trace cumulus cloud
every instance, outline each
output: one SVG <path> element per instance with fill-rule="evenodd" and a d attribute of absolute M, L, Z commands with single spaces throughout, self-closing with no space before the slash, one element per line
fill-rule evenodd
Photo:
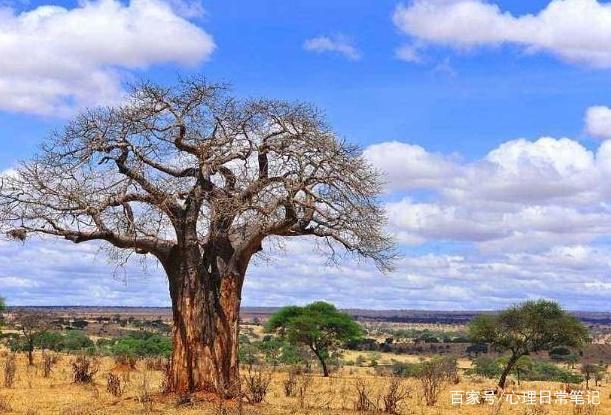
<path fill-rule="evenodd" d="M 611 67 L 611 4 L 599 2 L 595 0 L 553 0 L 542 10 L 535 14 L 515 16 L 496 5 L 482 0 L 458 0 L 448 1 L 416 0 L 406 5 L 398 5 L 393 16 L 394 24 L 404 33 L 421 42 L 463 49 L 485 46 L 496 46 L 506 44 L 521 46 L 526 53 L 547 52 L 569 62 L 579 63 L 594 67 L 607 68 Z"/>
<path fill-rule="evenodd" d="M 540 251 L 561 244 L 586 244 L 611 233 L 611 206 L 607 203 L 611 192 L 611 141 L 604 141 L 595 152 L 568 138 L 545 137 L 532 141 L 520 139 L 505 142 L 479 160 L 465 163 L 454 157 L 431 153 L 420 147 L 396 142 L 373 145 L 365 150 L 365 156 L 376 166 L 389 174 L 389 193 L 417 188 L 427 190 L 430 194 L 425 201 L 408 196 L 387 204 L 391 228 L 404 243 L 415 245 L 433 241 L 465 241 L 475 243 L 481 251 L 494 252 Z"/>
<path fill-rule="evenodd" d="M 585 127 L 587 133 L 594 137 L 604 139 L 611 139 L 611 108 L 604 106 L 593 106 L 587 109 L 585 117 Z"/>
<path fill-rule="evenodd" d="M 486 155 L 481 162 L 468 166 L 465 175 L 466 182 L 460 186 L 459 192 L 474 192 L 481 197 L 499 201 L 516 202 L 543 202 L 555 199 L 566 199 L 577 198 L 589 201 L 600 196 L 599 186 L 603 184 L 599 179 L 602 172 L 600 168 L 605 163 L 610 143 L 604 143 L 598 157 L 579 143 L 567 138 L 542 137 L 534 141 L 519 139 L 506 142 Z"/>
<path fill-rule="evenodd" d="M 320 36 L 306 40 L 303 45 L 305 50 L 317 53 L 336 53 L 341 55 L 350 60 L 359 60 L 362 56 L 360 51 L 353 43 L 351 39 L 343 35 L 336 35 L 334 36 Z"/>
<path fill-rule="evenodd" d="M 201 10 L 179 0 L 168 2 L 161 0 L 131 0 L 127 5 L 117 0 L 98 0 L 82 3 L 71 9 L 58 6 L 47 5 L 19 13 L 9 8 L 0 9 L 0 109 L 45 114 L 66 114 L 81 106 L 115 102 L 122 97 L 122 83 L 129 71 L 146 68 L 156 64 L 172 63 L 194 65 L 209 57 L 215 47 L 212 37 L 185 17 L 197 15 Z"/>
<path fill-rule="evenodd" d="M 611 294 L 609 249 L 578 245 L 562 245 L 537 253 L 511 253 L 494 255 L 429 253 L 416 255 L 409 252 L 398 262 L 396 272 L 381 276 L 372 265 L 347 262 L 337 266 L 329 266 L 323 257 L 318 255 L 309 240 L 294 240 L 287 243 L 285 252 L 272 252 L 270 262 L 259 262 L 250 267 L 246 279 L 242 303 L 247 306 L 278 306 L 288 304 L 302 304 L 321 299 L 349 308 L 404 309 L 487 309 L 503 307 L 528 298 L 554 298 L 570 309 L 608 310 L 608 299 Z M 0 243 L 0 289 L 10 305 L 131 305 L 170 306 L 166 277 L 159 268 L 152 265 L 145 276 L 136 264 L 128 265 L 125 279 L 113 278 L 114 268 L 97 255 L 95 245 L 75 245 L 68 242 L 31 241 L 26 250 L 18 243 Z"/>
<path fill-rule="evenodd" d="M 444 182 L 451 179 L 457 166 L 454 162 L 454 157 L 428 152 L 421 146 L 395 141 L 371 145 L 365 149 L 363 155 L 369 162 L 386 173 L 389 186 L 391 191 L 434 187 L 438 187 Z"/>
<path fill-rule="evenodd" d="M 375 166 L 389 174 L 387 207 L 390 231 L 397 235 L 403 255 L 397 264 L 396 271 L 386 276 L 380 275 L 372 264 L 346 261 L 332 268 L 308 238 L 285 241 L 286 251 L 270 250 L 274 245 L 265 241 L 264 248 L 270 261 L 256 261 L 248 270 L 242 304 L 253 306 L 277 306 L 292 303 L 301 304 L 320 299 L 331 301 L 342 307 L 365 308 L 481 309 L 502 307 L 529 298 L 552 298 L 573 309 L 609 310 L 608 298 L 611 294 L 611 247 L 607 242 L 611 229 L 611 140 L 601 142 L 597 148 L 590 149 L 569 138 L 542 137 L 534 140 L 518 139 L 505 142 L 478 159 L 466 161 L 456 155 L 432 152 L 421 146 L 396 141 L 370 145 L 363 154 Z M 0 287 L 10 304 L 169 305 L 167 283 L 160 267 L 151 262 L 145 275 L 137 262 L 116 274 L 114 266 L 105 262 L 105 256 L 97 251 L 98 245 L 77 245 L 64 241 L 34 240 L 23 244 L 0 240 Z"/>

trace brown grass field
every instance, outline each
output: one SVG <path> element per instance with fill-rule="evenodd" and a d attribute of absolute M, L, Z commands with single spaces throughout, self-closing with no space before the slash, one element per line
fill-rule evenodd
<path fill-rule="evenodd" d="M 75 384 L 72 380 L 71 362 L 75 357 L 63 353 L 47 379 L 42 376 L 41 355 L 37 353 L 35 366 L 29 367 L 25 356 L 21 354 L 17 358 L 16 382 L 10 387 L 0 387 L 0 413 L 32 415 L 54 414 L 63 415 L 192 414 L 325 414 L 349 414 L 366 413 L 354 410 L 357 393 L 355 385 L 359 379 L 368 387 L 370 400 L 376 402 L 378 396 L 387 386 L 392 378 L 375 375 L 371 368 L 345 367 L 329 378 L 314 375 L 300 376 L 299 382 L 307 385 L 302 396 L 284 397 L 283 382 L 289 374 L 281 371 L 274 372 L 268 394 L 263 402 L 256 405 L 242 404 L 237 401 L 220 401 L 209 395 L 198 395 L 187 401 L 176 396 L 168 396 L 160 393 L 163 376 L 161 371 L 146 369 L 144 362 L 139 361 L 134 369 L 130 370 L 123 366 L 117 366 L 111 358 L 100 358 L 100 369 L 95 376 L 93 384 Z M 452 415 L 456 414 L 475 415 L 499 414 L 518 415 L 607 415 L 611 414 L 611 386 L 608 377 L 602 386 L 590 388 L 600 393 L 600 405 L 549 404 L 545 405 L 510 404 L 504 398 L 500 404 L 451 405 L 451 391 L 482 391 L 495 385 L 494 380 L 460 376 L 459 384 L 445 384 L 438 401 L 434 406 L 426 406 L 423 401 L 418 381 L 413 379 L 402 380 L 404 387 L 409 388 L 409 397 L 400 404 L 397 412 L 401 414 L 426 415 Z M 560 391 L 564 388 L 561 383 L 525 382 L 519 387 L 513 384 L 507 391 L 518 394 L 529 390 Z M 113 397 L 106 389 L 107 374 L 112 372 L 117 374 L 126 386 L 122 397 Z M 468 367 L 467 360 L 458 362 L 461 368 Z M 0 366 L 3 367 L 5 357 L 1 357 Z M 367 413 L 377 413 L 373 410 Z"/>

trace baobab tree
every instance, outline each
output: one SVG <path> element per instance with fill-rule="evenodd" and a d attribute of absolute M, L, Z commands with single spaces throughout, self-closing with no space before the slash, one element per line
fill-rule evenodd
<path fill-rule="evenodd" d="M 0 192 L 0 227 L 8 236 L 22 241 L 33 235 L 60 237 L 78 244 L 89 241 L 105 241 L 114 253 L 149 254 L 157 259 L 167 275 L 173 314 L 173 349 L 169 377 L 171 391 L 213 390 L 226 395 L 234 394 L 239 380 L 238 343 L 238 321 L 242 287 L 248 266 L 269 238 L 311 237 L 317 239 L 333 259 L 344 253 L 372 260 L 382 271 L 390 268 L 394 254 L 392 239 L 384 232 L 385 214 L 378 201 L 382 183 L 380 175 L 362 158 L 359 149 L 337 138 L 315 107 L 272 100 L 241 100 L 230 96 L 226 86 L 188 78 L 169 88 L 144 82 L 134 87 L 125 105 L 85 111 L 47 139 L 38 154 L 3 177 Z"/>

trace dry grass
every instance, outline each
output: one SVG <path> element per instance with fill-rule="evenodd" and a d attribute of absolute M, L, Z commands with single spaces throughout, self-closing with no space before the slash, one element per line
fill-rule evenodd
<path fill-rule="evenodd" d="M 107 375 L 116 370 L 116 363 L 110 358 L 100 359 L 99 371 L 92 384 L 73 384 L 71 361 L 73 357 L 63 356 L 50 373 L 48 378 L 42 377 L 41 356 L 37 353 L 36 364 L 41 368 L 32 372 L 32 376 L 26 376 L 27 357 L 17 354 L 15 380 L 12 389 L 0 388 L 0 407 L 0 414 L 59 415 L 129 415 L 133 414 L 210 415 L 230 414 L 259 415 L 319 414 L 356 415 L 354 408 L 357 395 L 356 382 L 360 379 L 367 383 L 368 393 L 380 409 L 384 409 L 384 397 L 388 395 L 390 378 L 375 375 L 372 368 L 345 368 L 333 377 L 325 378 L 318 375 L 297 375 L 295 390 L 290 396 L 286 396 L 284 385 L 289 372 L 275 372 L 263 403 L 257 405 L 241 404 L 234 402 L 221 402 L 209 396 L 193 396 L 185 405 L 176 397 L 165 396 L 160 393 L 163 375 L 163 371 L 147 369 L 145 362 L 139 362 L 130 374 L 131 381 L 122 383 L 122 396 L 114 396 L 106 390 Z M 519 405 L 511 406 L 505 403 L 498 408 L 487 404 L 451 406 L 451 390 L 480 391 L 494 386 L 494 380 L 474 380 L 463 376 L 460 383 L 444 387 L 435 406 L 426 407 L 417 380 L 405 379 L 400 387 L 410 393 L 396 403 L 396 413 L 407 415 L 611 415 L 611 384 L 606 383 L 600 388 L 601 405 L 593 408 L 554 405 L 534 406 Z M 539 382 L 525 382 L 518 390 L 562 390 L 562 384 Z"/>

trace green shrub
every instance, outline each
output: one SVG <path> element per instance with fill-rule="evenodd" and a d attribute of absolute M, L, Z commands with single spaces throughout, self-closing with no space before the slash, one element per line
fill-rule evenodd
<path fill-rule="evenodd" d="M 579 383 L 583 381 L 583 377 L 568 370 L 561 368 L 553 363 L 537 360 L 533 360 L 529 365 L 525 365 L 520 368 L 520 378 L 524 380 L 533 381 L 547 381 L 567 383 Z M 474 367 L 466 372 L 469 374 L 475 374 L 489 378 L 495 378 L 499 377 L 502 371 L 503 363 L 502 365 L 503 358 L 496 359 L 484 356 L 474 359 Z M 515 374 L 516 367 L 511 373 Z"/>
<path fill-rule="evenodd" d="M 66 333 L 63 337 L 61 342 L 62 350 L 67 351 L 74 351 L 88 349 L 94 347 L 94 342 L 87 336 L 81 331 L 77 330 L 71 330 Z"/>
<path fill-rule="evenodd" d="M 45 331 L 36 335 L 34 341 L 34 347 L 38 349 L 44 349 L 58 352 L 65 351 L 69 352 L 74 351 L 87 351 L 94 348 L 95 344 L 89 337 L 79 330 L 68 330 L 65 334 L 55 331 Z M 25 338 L 15 337 L 9 340 L 8 345 L 12 352 L 23 351 L 27 351 L 28 347 Z"/>
<path fill-rule="evenodd" d="M 438 357 L 431 360 L 418 363 L 394 362 L 391 366 L 392 374 L 396 376 L 407 377 L 417 377 L 421 376 L 423 372 L 430 371 L 431 367 L 440 372 L 444 373 L 449 377 L 453 377 L 457 370 L 457 364 L 455 359 L 442 357 Z"/>
<path fill-rule="evenodd" d="M 523 379 L 533 381 L 551 381 L 567 383 L 580 383 L 583 381 L 583 377 L 561 368 L 554 364 L 549 362 L 539 361 L 534 361 L 532 368 L 523 374 Z"/>
<path fill-rule="evenodd" d="M 304 364 L 309 358 L 309 354 L 303 352 L 302 348 L 278 337 L 270 336 L 265 336 L 262 341 L 251 341 L 245 336 L 240 336 L 239 353 L 240 362 L 246 364 L 252 364 L 264 362 L 273 366 L 284 365 L 290 366 Z"/>
<path fill-rule="evenodd" d="M 172 349 L 171 339 L 169 337 L 154 333 L 146 332 L 136 332 L 126 335 L 113 338 L 108 340 L 102 339 L 98 341 L 97 345 L 101 352 L 115 356 L 146 357 L 153 357 L 157 356 L 170 357 Z"/>
<path fill-rule="evenodd" d="M 474 360 L 472 369 L 467 370 L 467 374 L 475 374 L 489 378 L 496 378 L 500 376 L 502 372 L 502 367 L 498 359 L 493 358 L 485 356 L 482 356 Z"/>

